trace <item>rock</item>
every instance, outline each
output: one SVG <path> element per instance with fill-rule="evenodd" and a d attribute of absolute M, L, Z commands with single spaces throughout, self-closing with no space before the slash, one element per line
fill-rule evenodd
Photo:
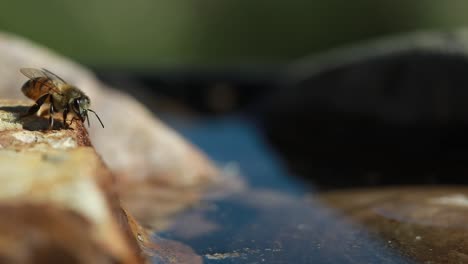
<path fill-rule="evenodd" d="M 92 147 L 86 130 L 81 122 L 74 122 L 70 129 L 60 129 L 60 122 L 56 122 L 56 130 L 49 130 L 47 117 L 32 116 L 28 117 L 20 117 L 29 107 L 27 102 L 8 101 L 0 100 L 0 183 L 0 263 L 143 263 L 145 256 L 149 262 L 157 258 L 158 263 L 201 263 L 200 257 L 195 254 L 192 249 L 178 242 L 160 239 L 140 225 L 121 204 L 115 177 Z M 60 113 L 55 117 L 60 121 Z"/>
<path fill-rule="evenodd" d="M 129 213 L 124 210 L 124 221 L 128 223 L 128 232 L 137 238 L 138 243 L 142 251 L 150 263 L 162 263 L 160 264 L 171 263 L 196 264 L 203 264 L 201 257 L 199 256 L 188 246 L 178 242 L 161 238 L 156 235 L 152 234 L 146 229 L 141 226 Z"/>
<path fill-rule="evenodd" d="M 86 130 L 80 122 L 74 122 L 72 129 L 47 131 L 47 119 L 35 116 L 20 119 L 19 115 L 28 109 L 27 103 L 0 101 L 0 108 L 0 259 L 8 263 L 116 263 L 142 263 L 135 238 L 122 231 L 118 220 L 120 204 L 115 191 L 112 175 L 90 144 Z"/>
<path fill-rule="evenodd" d="M 259 107 L 260 117 L 256 119 L 265 127 L 264 131 L 271 142 L 287 160 L 289 167 L 295 174 L 305 176 L 324 188 L 333 188 L 382 185 L 435 183 L 454 184 L 467 183 L 466 173 L 468 161 L 462 153 L 467 153 L 468 113 L 466 103 L 468 79 L 466 75 L 468 68 L 468 29 L 464 29 L 445 32 L 419 32 L 370 41 L 353 46 L 340 48 L 302 60 L 287 67 L 282 85 Z"/>
<path fill-rule="evenodd" d="M 117 91 L 98 81 L 90 71 L 79 65 L 44 48 L 31 43 L 24 39 L 1 32 L 0 37 L 0 97 L 11 98 L 25 98 L 19 89 L 26 79 L 18 70 L 22 67 L 47 68 L 62 77 L 68 82 L 77 86 L 90 96 L 92 102 L 91 107 L 99 114 L 105 125 L 104 130 L 92 116 L 91 119 L 90 137 L 94 147 L 117 177 L 122 194 L 123 201 L 131 205 L 128 209 L 136 213 L 139 219 L 143 219 L 147 222 L 161 222 L 161 219 L 152 219 L 156 216 L 161 217 L 178 210 L 196 201 L 201 189 L 216 181 L 219 173 L 216 167 L 196 148 L 181 137 L 173 130 L 165 125 L 139 103 L 128 95 Z M 162 209 L 154 213 L 155 208 L 154 204 L 161 195 L 150 195 L 142 197 L 139 190 L 143 185 L 145 189 L 144 193 L 154 193 L 163 189 L 165 193 L 171 193 L 166 198 L 167 203 L 158 205 Z M 178 199 L 179 195 L 189 198 Z M 138 204 L 138 209 L 132 206 Z M 168 203 L 168 210 L 164 208 Z"/>
<path fill-rule="evenodd" d="M 90 235 L 92 231 L 93 227 L 84 217 L 71 210 L 66 210 L 55 205 L 35 204 L 6 204 L 3 201 L 0 206 L 3 217 L 0 217 L 0 259 L 1 263 L 113 263 L 114 258 L 110 254 L 106 254 L 105 248 Z"/>
<path fill-rule="evenodd" d="M 391 249 L 397 250 L 404 256 L 422 263 L 464 263 L 468 261 L 468 226 L 466 222 L 468 211 L 468 189 L 461 187 L 400 187 L 402 188 L 370 189 L 330 192 L 311 199 L 315 202 L 322 202 L 333 208 L 340 217 L 347 219 L 366 230 L 383 242 Z"/>

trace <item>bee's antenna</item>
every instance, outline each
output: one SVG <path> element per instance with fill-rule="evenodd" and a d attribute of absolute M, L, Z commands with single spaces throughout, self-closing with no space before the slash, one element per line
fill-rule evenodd
<path fill-rule="evenodd" d="M 87 110 L 93 112 L 99 121 L 102 127 L 104 128 L 104 126 L 100 118 L 96 113 L 96 112 L 91 109 L 88 108 Z M 89 125 L 89 117 L 88 119 L 88 127 Z"/>
<path fill-rule="evenodd" d="M 88 127 L 90 127 L 90 123 L 88 115 L 86 113 L 86 118 L 88 125 Z"/>

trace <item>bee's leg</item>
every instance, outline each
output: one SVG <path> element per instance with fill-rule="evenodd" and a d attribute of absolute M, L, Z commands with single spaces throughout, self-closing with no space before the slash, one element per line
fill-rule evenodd
<path fill-rule="evenodd" d="M 36 100 L 35 104 L 29 108 L 27 113 L 21 115 L 21 117 L 29 116 L 35 114 L 39 110 L 42 105 L 47 99 L 50 95 L 48 94 L 44 94 Z"/>
<path fill-rule="evenodd" d="M 67 119 L 67 118 L 69 111 L 68 107 L 66 107 L 63 112 L 63 124 L 64 128 L 68 128 L 69 126 L 66 119 Z M 71 123 L 70 124 L 71 126 Z"/>
<path fill-rule="evenodd" d="M 54 120 L 53 116 L 55 112 L 55 109 L 52 96 L 51 95 L 49 100 L 50 100 L 49 117 L 49 130 L 52 130 L 53 128 Z"/>
<path fill-rule="evenodd" d="M 68 125 L 72 125 L 75 120 L 80 120 L 80 119 L 73 117 L 72 118 L 70 121 L 70 124 Z"/>

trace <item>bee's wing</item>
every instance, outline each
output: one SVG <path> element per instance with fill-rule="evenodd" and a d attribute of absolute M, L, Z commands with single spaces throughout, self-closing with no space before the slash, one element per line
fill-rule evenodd
<path fill-rule="evenodd" d="M 66 84 L 66 83 L 62 78 L 48 70 L 43 68 L 42 69 L 28 68 L 21 68 L 20 71 L 22 73 L 29 78 L 32 79 L 43 77 L 47 78 L 57 83 Z"/>
<path fill-rule="evenodd" d="M 31 68 L 21 68 L 20 71 L 22 73 L 27 77 L 31 79 L 33 79 L 43 77 L 48 77 L 42 70 Z"/>
<path fill-rule="evenodd" d="M 49 78 L 55 81 L 61 82 L 62 84 L 66 84 L 66 83 L 62 78 L 48 70 L 44 68 L 42 68 L 42 72 Z"/>
<path fill-rule="evenodd" d="M 46 78 L 51 81 L 47 82 L 43 82 L 42 85 L 44 85 L 48 87 L 54 91 L 58 93 L 60 93 L 58 86 L 58 85 L 62 84 L 66 84 L 66 83 L 63 79 L 49 71 L 45 69 L 39 70 L 40 69 L 30 68 L 21 68 L 20 71 L 23 74 L 27 77 L 31 79 L 42 78 Z"/>

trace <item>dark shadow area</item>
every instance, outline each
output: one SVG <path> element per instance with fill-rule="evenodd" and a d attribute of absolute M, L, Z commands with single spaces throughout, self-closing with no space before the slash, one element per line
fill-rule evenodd
<path fill-rule="evenodd" d="M 29 106 L 0 106 L 0 110 L 13 113 L 23 114 L 27 112 L 29 108 Z"/>
<path fill-rule="evenodd" d="M 49 124 L 48 117 L 44 117 L 36 115 L 32 115 L 23 117 L 19 117 L 23 114 L 27 113 L 29 106 L 1 106 L 0 111 L 4 111 L 14 113 L 18 115 L 17 121 L 22 124 L 23 128 L 27 130 L 34 131 L 43 131 L 49 129 Z M 63 124 L 62 120 L 54 119 L 53 129 L 63 129 Z"/>
<path fill-rule="evenodd" d="M 34 115 L 32 116 L 24 117 L 20 119 L 20 123 L 22 123 L 23 127 L 25 130 L 36 131 L 44 131 L 49 129 L 49 122 L 48 117 L 42 117 Z M 64 129 L 64 126 L 62 121 L 55 118 L 53 126 L 53 130 L 57 130 Z"/>
<path fill-rule="evenodd" d="M 320 187 L 327 188 L 396 184 L 454 184 L 467 183 L 468 161 L 468 108 L 466 104 L 468 97 L 468 59 L 462 53 L 412 50 L 388 55 L 377 56 L 347 64 L 334 66 L 319 72 L 314 72 L 298 83 L 292 81 L 271 95 L 262 106 L 258 116 L 267 137 L 286 159 L 290 167 L 295 173 L 311 180 Z"/>

